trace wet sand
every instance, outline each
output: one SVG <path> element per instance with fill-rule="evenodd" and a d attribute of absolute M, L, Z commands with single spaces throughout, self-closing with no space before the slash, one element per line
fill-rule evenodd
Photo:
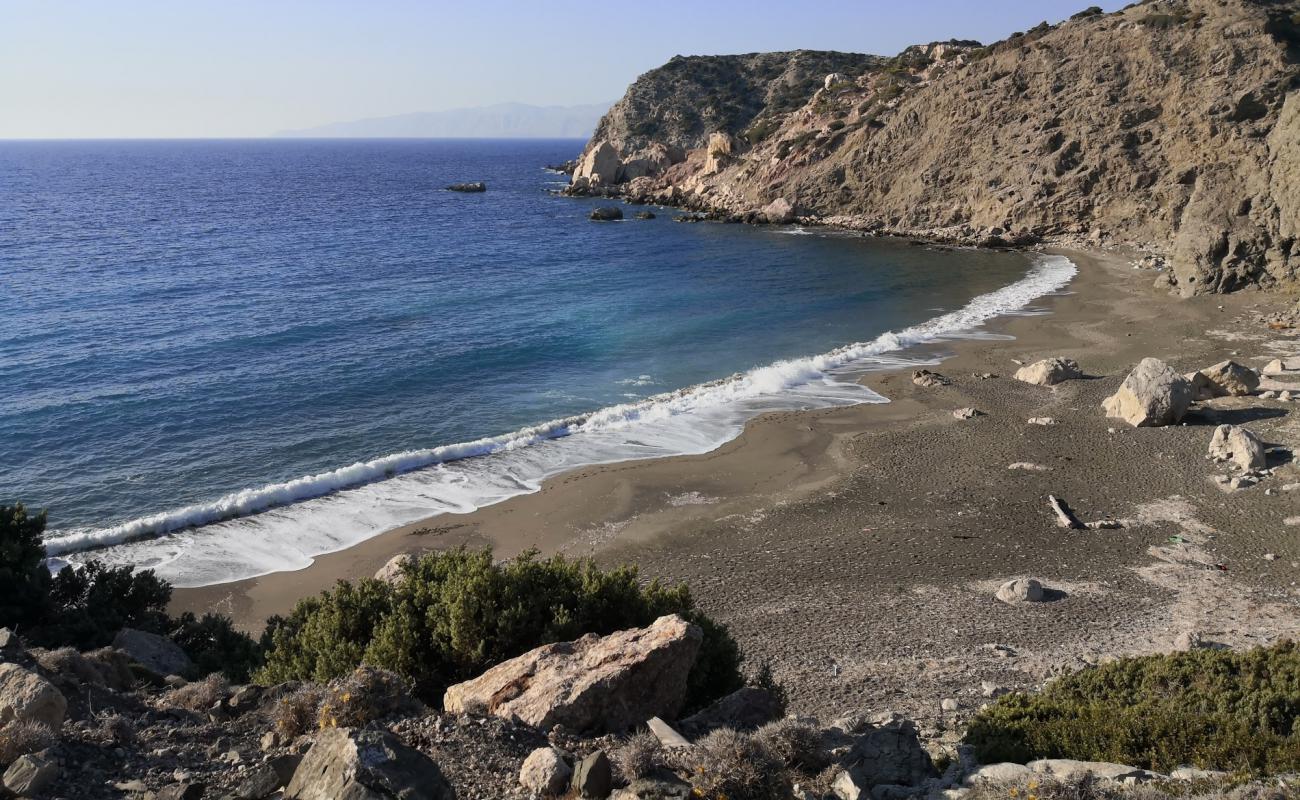
<path fill-rule="evenodd" d="M 1116 655 L 1171 649 L 1178 634 L 1195 631 L 1207 640 L 1240 647 L 1300 633 L 1298 527 L 1284 522 L 1300 514 L 1300 491 L 1282 491 L 1300 476 L 1281 447 L 1271 454 L 1279 473 L 1252 489 L 1226 494 L 1211 478 L 1224 470 L 1203 458 L 1214 423 L 1243 422 L 1267 442 L 1300 447 L 1300 404 L 1232 397 L 1201 404 L 1182 427 L 1137 430 L 1102 416 L 1098 406 L 1142 356 L 1160 356 L 1184 372 L 1230 357 L 1252 364 L 1300 348 L 1295 332 L 1272 332 L 1254 318 L 1287 298 L 1257 293 L 1176 300 L 1150 287 L 1155 276 L 1109 254 L 1067 252 L 1081 270 L 1065 295 L 1037 301 L 1049 314 L 998 319 L 987 330 L 1016 338 L 952 341 L 939 348 L 948 357 L 934 369 L 953 379 L 951 387 L 915 387 L 907 370 L 872 373 L 863 381 L 893 402 L 819 411 L 770 414 L 753 420 L 739 438 L 708 454 L 583 468 L 548 481 L 539 491 L 464 515 L 445 515 L 389 532 L 297 571 L 175 593 L 174 610 L 219 610 L 248 630 L 337 581 L 371 575 L 395 554 L 458 546 L 491 547 L 503 558 L 530 548 L 639 564 L 645 576 L 688 581 L 699 605 L 732 628 L 753 668 L 766 660 L 791 693 L 793 709 L 811 713 L 895 710 L 942 729 L 983 702 L 984 682 L 1001 687 L 1034 685 L 1053 672 Z M 1011 380 L 1017 364 L 1053 355 L 1075 358 L 1090 377 L 1048 389 Z M 997 584 L 1014 576 L 1034 576 L 1054 590 L 1054 602 L 1011 607 L 992 599 Z M 1045 497 L 1064 496 L 1084 519 L 1123 519 L 1120 530 L 1075 531 L 1056 528 Z M 951 411 L 970 405 L 986 414 L 971 420 L 955 420 Z M 957 698 L 962 710 L 941 715 L 939 701 Z M 1053 417 L 1056 425 L 1029 425 L 1029 417 Z"/>

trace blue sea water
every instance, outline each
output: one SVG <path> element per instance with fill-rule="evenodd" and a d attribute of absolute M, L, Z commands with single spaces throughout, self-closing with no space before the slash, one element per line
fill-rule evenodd
<path fill-rule="evenodd" d="M 554 196 L 563 178 L 541 168 L 578 153 L 580 141 L 274 141 L 0 142 L 0 500 L 49 508 L 48 550 L 60 559 L 96 558 L 154 568 L 180 585 L 198 585 L 305 566 L 314 557 L 433 513 L 466 511 L 535 488 L 549 475 L 584 464 L 710 450 L 738 433 L 745 420 L 762 411 L 885 401 L 852 381 L 853 373 L 917 357 L 913 345 L 976 332 L 980 324 L 1063 287 L 1074 270 L 1065 259 L 978 251 L 940 251 L 854 235 L 720 224 L 679 224 L 662 208 L 654 220 L 588 221 L 593 201 Z M 443 191 L 449 182 L 486 180 L 483 195 Z"/>

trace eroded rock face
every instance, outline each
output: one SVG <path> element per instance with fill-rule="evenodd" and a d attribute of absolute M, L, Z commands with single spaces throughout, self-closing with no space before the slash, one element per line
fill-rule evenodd
<path fill-rule="evenodd" d="M 57 731 L 62 724 L 67 710 L 67 702 L 63 694 L 51 683 L 39 675 L 15 664 L 5 663 L 0 665 L 0 726 L 15 721 L 35 722 Z"/>
<path fill-rule="evenodd" d="M 164 676 L 181 674 L 192 668 L 192 661 L 179 646 L 162 636 L 125 627 L 114 638 L 113 647 L 126 653 L 130 658 L 153 672 Z"/>
<path fill-rule="evenodd" d="M 1020 381 L 1037 385 L 1048 386 L 1056 385 L 1065 381 L 1082 377 L 1082 372 L 1076 361 L 1061 357 L 1053 357 L 1041 360 L 1021 368 L 1015 373 L 1015 379 Z"/>
<path fill-rule="evenodd" d="M 589 182 L 612 184 L 617 182 L 622 164 L 618 151 L 607 141 L 601 141 L 587 151 L 581 159 L 578 166 L 573 175 L 575 185 L 579 178 Z"/>
<path fill-rule="evenodd" d="M 360 730 L 333 728 L 321 732 L 295 772 L 284 793 L 286 800 L 390 800 L 395 797 L 404 800 L 455 800 L 455 795 L 436 764 L 425 755 L 404 745 L 391 733 L 374 729 Z"/>
<path fill-rule="evenodd" d="M 687 678 L 703 639 L 699 628 L 676 615 L 662 617 L 646 628 L 621 631 L 602 638 L 592 633 L 576 641 L 547 645 L 493 667 L 478 678 L 449 687 L 444 694 L 444 710 L 455 713 L 489 714 L 522 722 L 545 731 L 560 723 L 573 732 L 621 732 L 656 716 L 674 718 L 685 700 Z"/>
<path fill-rule="evenodd" d="M 1266 464 L 1265 448 L 1258 438 L 1247 429 L 1227 424 L 1216 427 L 1212 436 L 1208 451 L 1208 457 L 1217 462 L 1231 462 L 1244 471 L 1253 471 L 1265 468 Z"/>
<path fill-rule="evenodd" d="M 1161 360 L 1145 357 L 1126 378 L 1116 393 L 1104 401 L 1102 407 L 1107 416 L 1124 420 L 1134 427 L 1154 427 L 1175 424 L 1181 420 L 1189 408 L 1193 398 L 1192 384 Z"/>

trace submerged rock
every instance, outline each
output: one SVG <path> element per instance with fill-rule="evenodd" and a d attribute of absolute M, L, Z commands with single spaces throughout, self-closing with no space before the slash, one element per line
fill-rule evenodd
<path fill-rule="evenodd" d="M 590 213 L 589 218 L 594 221 L 614 221 L 623 219 L 623 213 L 621 209 L 615 206 L 606 206 L 594 209 Z"/>
<path fill-rule="evenodd" d="M 474 182 L 456 183 L 446 187 L 447 191 L 466 193 L 478 193 L 485 192 L 487 189 L 485 182 Z"/>

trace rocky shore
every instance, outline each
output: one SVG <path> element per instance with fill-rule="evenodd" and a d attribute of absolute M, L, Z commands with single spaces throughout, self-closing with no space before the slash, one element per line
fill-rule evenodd
<path fill-rule="evenodd" d="M 1297 91 L 1300 4 L 1237 0 L 1162 0 L 1136 4 L 1111 15 L 1090 9 L 1054 26 L 1046 23 L 997 43 L 939 42 L 911 47 L 892 58 L 803 53 L 765 54 L 797 73 L 815 54 L 828 69 L 815 84 L 745 71 L 751 56 L 700 58 L 695 70 L 676 60 L 639 78 L 600 124 L 574 170 L 569 192 L 679 207 L 732 221 L 819 224 L 955 244 L 997 246 L 1043 243 L 1143 249 L 1168 266 L 1159 283 L 1184 295 L 1294 282 L 1300 211 L 1300 95 Z M 698 106 L 732 108 L 731 115 L 701 118 Z"/>

